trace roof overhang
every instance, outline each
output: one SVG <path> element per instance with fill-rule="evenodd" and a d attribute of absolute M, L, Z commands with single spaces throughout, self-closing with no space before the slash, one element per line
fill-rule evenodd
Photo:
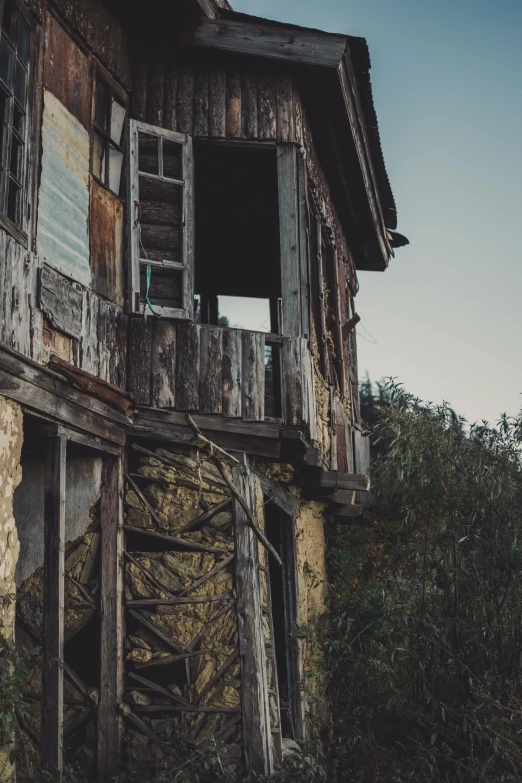
<path fill-rule="evenodd" d="M 396 228 L 396 210 L 383 159 L 369 77 L 370 62 L 365 39 L 284 24 L 223 10 L 217 18 L 202 18 L 183 34 L 183 43 L 189 46 L 224 53 L 284 63 L 291 69 L 299 83 L 318 154 L 331 187 L 335 203 L 358 268 L 382 271 L 387 267 L 391 251 L 385 230 Z"/>

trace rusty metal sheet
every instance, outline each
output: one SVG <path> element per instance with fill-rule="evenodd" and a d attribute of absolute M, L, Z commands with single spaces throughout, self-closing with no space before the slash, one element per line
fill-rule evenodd
<path fill-rule="evenodd" d="M 91 83 L 88 57 L 80 48 L 53 15 L 48 12 L 46 17 L 44 61 L 44 88 L 49 91 L 88 129 L 91 121 Z"/>
<path fill-rule="evenodd" d="M 86 286 L 90 286 L 91 276 L 89 261 L 89 134 L 81 124 L 52 93 L 44 90 L 44 107 L 42 129 L 42 165 L 38 217 L 38 251 L 47 264 L 73 280 Z"/>
<path fill-rule="evenodd" d="M 90 191 L 90 244 L 92 279 L 92 289 L 99 294 L 119 305 L 123 305 L 124 274 L 123 269 L 123 205 L 117 197 L 91 178 Z"/>

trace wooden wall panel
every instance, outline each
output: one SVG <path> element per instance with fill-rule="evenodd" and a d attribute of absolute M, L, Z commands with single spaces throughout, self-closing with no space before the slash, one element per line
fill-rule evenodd
<path fill-rule="evenodd" d="M 223 339 L 223 330 L 218 327 L 205 327 L 201 329 L 200 346 L 200 392 L 199 411 L 203 414 L 221 414 L 223 407 L 223 383 L 222 379 Z"/>
<path fill-rule="evenodd" d="M 264 419 L 265 373 L 265 339 L 263 334 L 244 331 L 242 335 L 242 417 L 243 421 L 258 421 Z"/>
<path fill-rule="evenodd" d="M 115 195 L 91 178 L 90 187 L 90 259 L 92 274 L 92 287 L 95 292 L 117 304 L 123 307 L 124 301 L 123 237 L 124 211 L 122 202 Z"/>
<path fill-rule="evenodd" d="M 89 61 L 88 55 L 82 50 L 52 13 L 47 12 L 45 23 L 44 75 L 44 88 L 52 93 L 80 122 L 87 130 L 91 127 L 91 83 Z"/>
<path fill-rule="evenodd" d="M 291 79 L 286 75 L 232 70 L 201 63 L 172 63 L 170 53 L 165 56 L 165 65 L 153 53 L 140 52 L 138 56 L 139 64 L 136 68 L 132 112 L 134 118 L 172 130 L 202 138 L 240 138 L 252 140 L 291 142 L 295 140 L 294 125 L 294 93 Z"/>
<path fill-rule="evenodd" d="M 38 258 L 26 250 L 7 234 L 0 229 L 0 342 L 10 348 L 40 363 L 42 355 L 42 328 L 43 320 L 41 311 L 38 305 L 38 281 L 40 265 Z"/>
<path fill-rule="evenodd" d="M 152 345 L 152 323 L 150 318 L 137 317 L 129 319 L 128 341 L 128 389 L 134 396 L 136 404 L 148 406 L 151 404 L 151 381 L 152 359 L 151 351 Z"/>

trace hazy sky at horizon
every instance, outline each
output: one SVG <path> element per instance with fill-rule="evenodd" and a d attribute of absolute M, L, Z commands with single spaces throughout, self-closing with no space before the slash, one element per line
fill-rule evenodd
<path fill-rule="evenodd" d="M 385 274 L 360 271 L 357 309 L 362 319 L 358 334 L 360 376 L 367 371 L 374 380 L 393 374 L 413 393 L 437 403 L 444 399 L 471 421 L 486 418 L 494 422 L 502 410 L 515 415 L 522 405 L 522 360 L 519 353 L 522 334 L 520 213 L 522 206 L 522 0 L 284 0 L 232 0 L 235 10 L 330 31 L 364 36 L 368 41 L 372 63 L 372 82 L 384 155 L 398 210 L 398 230 L 410 238 L 411 246 L 399 249 Z"/>

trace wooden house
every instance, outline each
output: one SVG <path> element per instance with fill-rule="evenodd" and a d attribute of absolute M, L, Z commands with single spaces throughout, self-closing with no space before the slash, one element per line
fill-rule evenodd
<path fill-rule="evenodd" d="M 294 630 L 317 625 L 326 609 L 325 523 L 358 516 L 370 488 L 368 439 L 359 412 L 354 301 L 358 270 L 385 270 L 396 243 L 396 212 L 381 150 L 369 76 L 370 62 L 365 39 L 327 33 L 232 12 L 226 0 L 156 0 L 132 5 L 120 0 L 0 0 L 0 486 L 1 628 L 22 649 L 42 648 L 24 687 L 28 705 L 17 729 L 24 748 L 14 774 L 8 759 L 9 736 L 0 757 L 0 780 L 34 781 L 38 769 L 65 770 L 72 780 L 113 781 L 129 758 L 138 768 L 186 762 L 182 749 L 215 741 L 225 748 L 224 762 L 240 771 L 272 772 L 291 741 L 304 744 L 318 719 L 312 697 L 313 650 Z"/>

